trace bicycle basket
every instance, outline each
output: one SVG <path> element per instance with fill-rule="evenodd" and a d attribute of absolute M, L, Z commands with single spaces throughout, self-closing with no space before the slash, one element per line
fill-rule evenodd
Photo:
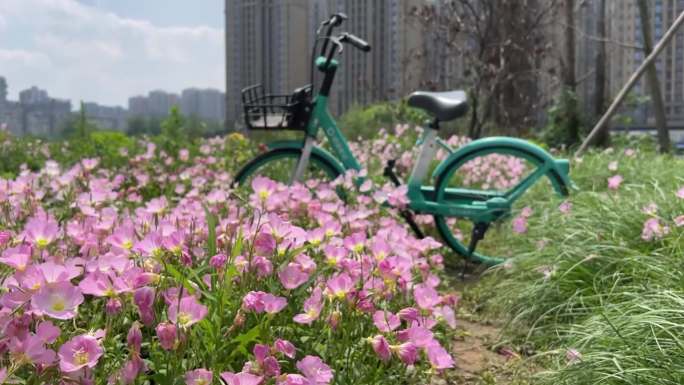
<path fill-rule="evenodd" d="M 248 129 L 255 130 L 276 130 L 281 129 L 302 130 L 306 129 L 311 112 L 311 102 L 312 86 L 308 85 L 297 89 L 290 95 L 283 95 L 265 94 L 263 86 L 260 83 L 246 88 L 242 90 L 242 99 L 245 123 Z"/>

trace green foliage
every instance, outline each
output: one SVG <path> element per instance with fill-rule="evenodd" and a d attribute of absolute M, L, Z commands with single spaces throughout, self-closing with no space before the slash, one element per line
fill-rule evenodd
<path fill-rule="evenodd" d="M 563 148 L 574 145 L 578 143 L 582 124 L 581 116 L 579 108 L 579 102 L 576 94 L 572 91 L 568 89 L 564 89 L 555 102 L 548 111 L 548 123 L 543 129 L 540 135 L 542 141 L 546 143 L 551 147 L 559 148 Z"/>
<path fill-rule="evenodd" d="M 152 117 L 151 118 L 139 117 L 131 117 L 128 122 L 128 127 L 127 134 L 134 136 L 144 136 L 142 135 L 155 136 L 161 134 L 161 119 L 156 118 Z"/>
<path fill-rule="evenodd" d="M 507 320 L 508 336 L 522 344 L 532 344 L 535 349 L 547 351 L 539 355 L 550 359 L 550 370 L 541 377 L 540 383 L 557 384 L 683 384 L 684 343 L 681 338 L 684 327 L 682 308 L 684 301 L 684 277 L 682 260 L 684 229 L 676 224 L 675 218 L 684 213 L 684 202 L 675 195 L 683 182 L 679 171 L 684 165 L 680 158 L 657 155 L 649 145 L 630 157 L 622 151 L 591 152 L 572 166 L 572 177 L 581 189 L 570 197 L 572 208 L 569 214 L 560 213 L 557 202 L 539 202 L 534 195 L 527 198 L 534 211 L 527 234 L 503 246 L 518 256 L 513 263 L 490 271 L 485 281 L 467 295 L 485 308 L 490 316 L 495 314 Z M 670 231 L 658 239 L 646 240 L 642 238 L 645 222 L 655 218 Z M 617 192 L 607 189 L 607 179 L 617 173 L 625 178 Z M 576 349 L 582 358 L 570 364 L 565 355 L 567 349 Z M 609 171 L 609 163 L 617 161 L 618 171 Z"/>
<path fill-rule="evenodd" d="M 347 137 L 351 139 L 362 138 L 369 138 L 374 137 L 381 128 L 390 129 L 397 124 L 417 124 L 422 125 L 430 117 L 422 111 L 408 106 L 405 100 L 397 102 L 382 102 L 363 107 L 359 106 L 354 106 L 340 118 L 339 125 Z"/>

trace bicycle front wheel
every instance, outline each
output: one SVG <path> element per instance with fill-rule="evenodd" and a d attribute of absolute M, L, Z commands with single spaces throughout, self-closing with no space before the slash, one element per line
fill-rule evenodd
<path fill-rule="evenodd" d="M 233 187 L 244 186 L 250 186 L 253 179 L 260 176 L 265 177 L 284 184 L 290 184 L 296 165 L 302 154 L 302 150 L 295 148 L 279 148 L 270 150 L 259 155 L 246 164 L 236 175 L 233 182 Z M 311 155 L 307 168 L 302 176 L 301 182 L 305 182 L 308 180 L 317 180 L 326 182 L 330 182 L 337 178 L 341 173 L 338 168 L 327 159 L 318 155 L 314 151 Z"/>

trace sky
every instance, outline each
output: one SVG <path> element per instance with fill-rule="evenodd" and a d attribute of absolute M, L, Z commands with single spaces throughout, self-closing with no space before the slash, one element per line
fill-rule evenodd
<path fill-rule="evenodd" d="M 47 90 L 50 96 L 71 100 L 74 107 L 81 101 L 127 106 L 128 97 L 159 89 L 175 92 L 191 87 L 224 89 L 224 38 L 223 34 L 224 8 L 222 0 L 0 0 L 0 75 L 5 77 L 9 85 L 9 99 L 17 100 L 19 91 L 34 86 Z"/>

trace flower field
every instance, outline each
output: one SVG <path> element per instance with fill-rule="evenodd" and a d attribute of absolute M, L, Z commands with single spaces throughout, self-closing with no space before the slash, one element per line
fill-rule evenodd
<path fill-rule="evenodd" d="M 553 197 L 547 186 L 533 189 L 500 231 L 488 235 L 487 251 L 516 258 L 485 272 L 480 281 L 459 292 L 453 291 L 453 275 L 444 269 L 460 260 L 434 238 L 416 239 L 392 207 L 406 204 L 405 189 L 392 187 L 380 175 L 386 160 L 398 158 L 397 171 L 404 176 L 410 168 L 416 132 L 405 125 L 367 141 L 351 143 L 356 156 L 367 166 L 369 179 L 357 190 L 351 174 L 331 183 L 316 181 L 290 187 L 256 177 L 249 186 L 232 189 L 230 183 L 237 168 L 260 150 L 258 145 L 236 134 L 185 145 L 162 138 L 103 140 L 90 147 L 73 142 L 49 143 L 4 139 L 1 153 L 17 167 L 5 169 L 0 185 L 0 383 L 51 384 L 383 384 L 494 383 L 487 374 L 474 382 L 459 380 L 459 356 L 452 352 L 452 341 L 463 337 L 458 318 L 489 320 L 503 329 L 496 351 L 531 370 L 495 383 L 550 384 L 675 384 L 684 383 L 681 333 L 684 329 L 681 258 L 684 229 L 684 180 L 678 172 L 684 160 L 656 155 L 649 147 L 631 143 L 573 160 L 572 177 L 579 187 L 566 202 Z M 491 156 L 465 165 L 462 183 L 501 190 L 525 175 L 525 165 L 507 157 Z M 430 235 L 430 217 L 418 216 L 418 220 Z M 448 142 L 457 147 L 468 141 L 454 136 Z"/>
<path fill-rule="evenodd" d="M 451 292 L 442 275 L 444 249 L 432 238 L 416 240 L 394 213 L 380 204 L 385 200 L 403 201 L 403 193 L 387 186 L 370 195 L 358 194 L 343 204 L 335 189 L 351 185 L 351 176 L 332 185 L 316 182 L 288 187 L 261 177 L 240 191 L 230 190 L 232 153 L 245 140 L 235 135 L 225 139 L 215 139 L 170 154 L 151 142 L 141 141 L 129 148 L 116 149 L 129 160 L 118 167 L 105 167 L 101 158 L 85 158 L 69 165 L 54 162 L 47 144 L 33 143 L 31 150 L 46 159 L 41 168 L 18 170 L 17 175 L 0 180 L 0 331 L 0 383 L 127 384 L 289 384 L 332 384 L 423 383 L 448 371 L 455 366 L 449 347 L 458 297 Z"/>

